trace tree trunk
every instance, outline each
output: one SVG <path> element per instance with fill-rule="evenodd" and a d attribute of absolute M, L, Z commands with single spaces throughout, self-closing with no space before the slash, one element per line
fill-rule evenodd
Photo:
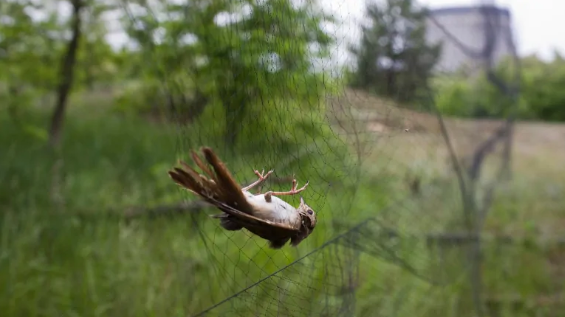
<path fill-rule="evenodd" d="M 60 144 L 61 132 L 68 96 L 72 87 L 74 70 L 79 42 L 81 35 L 81 23 L 80 12 L 82 8 L 82 0 L 72 0 L 71 3 L 73 7 L 72 36 L 68 44 L 67 50 L 62 61 L 60 71 L 59 86 L 57 90 L 57 98 L 54 112 L 51 119 L 51 123 L 49 133 L 49 143 L 52 147 L 56 147 Z"/>

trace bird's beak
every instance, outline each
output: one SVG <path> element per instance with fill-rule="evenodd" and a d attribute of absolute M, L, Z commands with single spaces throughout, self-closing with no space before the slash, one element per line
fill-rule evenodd
<path fill-rule="evenodd" d="M 300 204 L 303 205 L 305 204 L 304 200 L 302 196 L 300 196 Z"/>

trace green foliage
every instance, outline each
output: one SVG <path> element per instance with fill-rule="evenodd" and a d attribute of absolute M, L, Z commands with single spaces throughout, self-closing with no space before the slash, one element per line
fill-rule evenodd
<path fill-rule="evenodd" d="M 565 60 L 558 55 L 552 62 L 545 62 L 535 58 L 526 58 L 523 62 L 523 76 L 522 91 L 523 97 L 526 101 L 530 112 L 530 117 L 548 121 L 565 121 Z"/>
<path fill-rule="evenodd" d="M 522 110 L 521 114 L 525 114 L 523 100 L 519 99 L 520 108 L 512 99 L 510 95 L 502 93 L 492 83 L 487 80 L 486 75 L 482 74 L 478 78 L 470 81 L 468 77 L 458 77 L 452 76 L 438 77 L 434 79 L 433 84 L 436 90 L 435 105 L 440 112 L 447 115 L 454 116 L 478 118 L 505 118 L 516 110 Z"/>
<path fill-rule="evenodd" d="M 245 279 L 256 280 L 263 276 L 250 276 L 249 267 L 241 262 L 259 263 L 264 271 L 271 271 L 277 255 L 289 262 L 296 258 L 266 249 L 259 239 L 250 240 L 244 248 L 234 248 L 235 241 L 246 239 L 243 232 L 228 237 L 203 214 L 199 222 L 200 228 L 193 228 L 191 215 L 179 215 L 173 218 L 124 220 L 118 215 L 130 206 L 151 206 L 174 203 L 189 196 L 176 190 L 176 186 L 165 176 L 177 154 L 176 129 L 150 124 L 146 120 L 103 112 L 98 115 L 78 111 L 69 113 L 65 145 L 59 156 L 46 151 L 43 142 L 20 132 L 8 117 L 0 113 L 0 122 L 4 133 L 0 134 L 0 246 L 0 307 L 3 316 L 43 315 L 47 316 L 76 315 L 125 316 L 153 315 L 182 316 L 190 315 L 222 299 L 226 291 L 233 293 L 243 288 L 236 282 Z M 396 266 L 364 253 L 356 293 L 356 315 L 403 315 L 436 316 L 438 311 L 447 316 L 469 316 L 470 309 L 462 302 L 458 283 L 444 287 L 431 286 Z M 548 290 L 551 283 L 543 251 L 519 246 L 504 247 L 487 245 L 485 251 L 485 279 L 487 290 L 497 294 L 539 295 L 539 290 Z M 390 166 L 387 158 L 381 158 L 365 166 L 347 218 L 363 219 L 383 207 L 391 195 L 405 196 L 391 177 L 383 177 L 383 167 Z M 539 216 L 540 195 L 527 179 L 518 179 L 520 186 L 495 202 L 494 219 L 504 225 L 517 224 L 522 203 Z M 342 206 L 346 195 L 336 192 L 319 202 L 321 225 L 311 238 L 319 245 L 327 239 L 332 206 Z M 430 201 L 436 194 L 426 197 L 428 191 L 443 193 L 445 202 L 453 197 L 453 185 L 437 183 L 437 175 L 428 174 L 423 181 L 427 184 L 422 198 L 408 209 L 438 207 Z M 263 288 L 256 295 L 264 300 L 276 298 L 282 289 L 289 292 L 295 287 L 301 287 L 296 274 L 283 279 L 289 283 Z M 325 258 L 313 257 L 318 271 L 307 270 L 320 280 L 327 278 L 333 254 Z M 246 170 L 256 154 L 228 160 L 233 170 Z M 331 167 L 307 164 L 299 170 L 312 176 L 327 173 Z M 556 216 L 563 202 L 542 197 L 541 202 Z M 402 227 L 414 229 L 426 221 L 416 221 L 404 213 Z M 214 245 L 203 249 L 197 230 L 209 233 Z M 35 112 L 29 115 L 29 123 L 38 124 L 45 121 L 45 114 Z M 399 250 L 420 263 L 425 259 L 425 255 L 407 250 Z M 211 283 L 210 279 L 226 270 L 229 275 L 222 283 Z M 531 310 L 511 308 L 514 316 L 531 316 Z M 312 309 L 323 309 L 327 304 L 311 299 Z M 300 298 L 316 298 L 314 288 Z M 310 187 L 316 192 L 316 177 Z M 235 299 L 249 308 L 249 302 Z M 210 257 L 209 252 L 217 252 L 218 257 Z M 461 266 L 451 268 L 461 273 Z M 327 157 L 318 160 L 327 164 Z M 514 263 L 528 263 L 519 267 Z"/>
<path fill-rule="evenodd" d="M 224 120 L 224 137 L 227 144 L 235 144 L 242 126 L 249 127 L 257 119 L 256 115 L 267 116 L 275 109 L 271 100 L 291 97 L 293 103 L 300 104 L 302 108 L 318 104 L 332 84 L 324 80 L 324 72 L 311 67 L 313 59 L 327 57 L 329 53 L 328 48 L 333 40 L 321 30 L 321 23 L 331 21 L 330 17 L 312 10 L 313 2 L 297 7 L 287 0 L 251 1 L 234 2 L 217 0 L 208 5 L 201 1 L 192 1 L 183 5 L 171 5 L 154 6 L 133 16 L 128 31 L 141 48 L 140 54 L 153 62 L 144 72 L 146 80 L 152 81 L 154 77 L 163 81 L 165 91 L 175 101 L 180 94 L 189 94 L 186 99 L 175 103 L 174 110 L 176 114 L 194 120 L 201 115 L 205 107 L 219 104 L 224 108 L 221 116 L 214 121 Z M 166 20 L 155 19 L 156 12 L 168 16 Z M 309 50 L 310 45 L 317 45 L 318 49 L 314 51 Z M 258 107 L 262 109 L 261 114 L 252 110 Z"/>
<path fill-rule="evenodd" d="M 78 51 L 75 83 L 79 88 L 84 87 L 92 90 L 96 84 L 106 88 L 115 85 L 120 76 L 121 70 L 119 70 L 115 58 L 116 53 L 105 38 L 110 34 L 106 21 L 110 13 L 115 13 L 116 9 L 102 1 L 89 1 L 84 9 L 82 30 L 83 34 Z"/>
<path fill-rule="evenodd" d="M 62 148 L 57 153 L 45 148 L 47 112 L 54 89 L 61 79 L 58 71 L 68 38 L 69 19 L 55 11 L 68 1 L 38 1 L 13 0 L 0 4 L 0 105 L 10 111 L 0 111 L 0 310 L 3 316 L 45 315 L 156 316 L 185 316 L 207 307 L 242 289 L 241 281 L 255 282 L 284 263 L 295 261 L 297 254 L 265 249 L 265 242 L 239 232 L 229 235 L 203 214 L 180 215 L 176 218 L 123 220 L 122 213 L 129 207 L 174 204 L 186 198 L 165 174 L 179 156 L 186 159 L 185 146 L 210 145 L 217 149 L 233 171 L 250 171 L 258 166 L 273 167 L 280 176 L 294 175 L 301 181 L 307 178 L 311 183 L 305 198 L 321 214 L 319 226 L 299 252 L 320 246 L 339 231 L 331 225 L 336 221 L 353 225 L 393 201 L 406 198 L 397 179 L 382 176 L 390 161 L 385 157 L 360 170 L 360 180 L 351 185 L 356 168 L 348 155 L 350 144 L 336 136 L 327 122 L 324 98 L 338 87 L 312 61 L 326 57 L 332 40 L 319 26 L 333 19 L 320 12 L 312 0 L 299 7 L 289 0 L 244 1 L 194 0 L 182 5 L 159 1 L 128 1 L 123 12 L 111 2 L 86 0 L 77 65 Z M 456 300 L 461 297 L 457 287 L 430 292 L 429 286 L 399 268 L 374 257 L 364 256 L 358 295 L 357 314 L 437 315 L 437 311 L 470 311 Z M 517 247 L 512 254 L 513 260 L 528 260 L 528 272 L 513 268 L 508 258 L 500 270 L 510 274 L 516 283 L 510 283 L 494 270 L 487 277 L 489 287 L 499 292 L 518 290 L 527 295 L 550 283 L 542 260 Z M 392 53 L 396 59 L 410 64 L 409 71 L 396 72 L 395 88 L 406 90 L 412 99 L 425 76 L 431 60 L 419 60 L 419 56 L 432 57 L 433 50 L 411 49 Z M 115 13 L 127 13 L 123 24 L 138 47 L 114 51 L 106 39 L 110 33 L 108 19 Z M 319 270 L 311 269 L 314 288 L 302 295 L 316 310 L 325 308 L 316 299 L 335 254 L 323 259 L 314 258 Z M 281 289 L 288 291 L 304 288 L 297 282 L 302 276 L 292 276 L 284 284 L 262 289 L 255 301 L 278 298 Z M 554 118 L 560 116 L 553 101 L 563 96 L 554 92 L 550 90 L 531 90 L 554 111 L 543 110 Z M 462 84 L 444 97 L 445 111 L 458 112 L 449 100 L 470 97 L 470 90 Z M 455 186 L 431 185 L 425 188 L 442 194 L 445 201 L 455 196 Z M 162 113 L 175 116 L 180 125 L 146 120 L 146 115 L 161 117 Z M 422 17 L 409 8 L 410 1 L 390 1 L 413 19 Z M 420 47 L 423 30 L 419 24 L 405 37 Z M 404 208 L 428 210 L 433 195 Z M 519 200 L 514 197 L 498 205 L 499 210 L 513 210 Z M 404 216 L 403 228 L 422 229 L 419 222 Z M 423 253 L 412 253 L 412 245 L 401 244 L 399 253 L 422 257 Z M 480 106 L 485 108 L 494 92 L 484 85 L 485 97 Z M 203 247 L 200 234 L 207 234 L 214 246 Z M 114 90 L 97 97 L 93 92 L 109 86 Z M 225 273 L 222 283 L 209 283 L 218 273 Z M 42 11 L 44 19 L 32 19 L 32 9 Z M 532 72 L 528 80 L 535 81 L 545 76 Z M 274 190 L 288 189 L 288 184 L 273 184 Z M 253 271 L 242 262 L 261 267 Z M 501 262 L 496 258 L 488 264 L 494 266 Z M 502 115 L 498 110 L 487 115 Z M 246 177 L 235 175 L 242 183 Z"/>
<path fill-rule="evenodd" d="M 468 99 L 471 97 L 469 92 L 470 88 L 465 78 L 455 78 L 454 77 L 444 77 L 434 78 L 433 82 L 437 92 L 435 99 L 435 105 L 442 114 L 453 116 L 471 117 L 473 110 Z"/>
<path fill-rule="evenodd" d="M 214 303 L 214 298 L 222 295 L 224 286 L 237 291 L 243 278 L 260 279 L 261 275 L 249 276 L 249 272 L 235 270 L 222 285 L 210 285 L 208 277 L 214 276 L 214 266 L 206 261 L 218 261 L 207 256 L 216 249 L 204 250 L 189 214 L 171 220 L 145 219 L 124 222 L 120 214 L 130 206 L 149 207 L 162 204 L 176 204 L 185 197 L 165 174 L 179 154 L 175 138 L 179 136 L 175 127 L 152 124 L 136 116 L 123 116 L 103 111 L 97 113 L 81 111 L 86 106 L 72 103 L 69 113 L 65 145 L 59 153 L 49 152 L 41 140 L 19 133 L 12 121 L 4 115 L 0 115 L 0 122 L 5 132 L 0 136 L 2 157 L 0 163 L 0 227 L 2 231 L 0 238 L 0 299 L 0 307 L 6 316 L 35 315 L 41 310 L 45 316 L 65 312 L 82 315 L 93 313 L 108 316 L 135 316 L 146 313 L 174 315 L 189 315 Z M 281 148 L 261 150 L 247 146 L 248 152 L 238 152 L 237 157 L 224 156 L 233 171 L 248 170 L 250 165 L 257 166 L 272 164 L 282 176 L 298 171 L 297 178 L 311 180 L 310 192 L 315 196 L 327 192 L 320 180 L 330 181 L 337 174 L 326 166 L 332 159 L 344 165 L 345 158 L 331 159 L 334 154 L 344 154 L 332 140 L 334 136 L 328 128 L 304 128 L 311 135 L 294 135 L 282 127 L 261 126 L 285 133 L 293 150 L 302 143 L 291 138 L 303 138 L 312 143 L 305 156 L 298 152 L 286 153 Z M 215 245 L 222 251 L 222 258 L 237 259 L 243 253 L 256 255 L 249 260 L 258 263 L 269 263 L 263 270 L 272 270 L 276 260 L 293 261 L 292 255 L 266 249 L 259 238 L 240 250 L 206 215 L 201 215 L 200 229 L 213 235 Z M 328 207 L 344 205 L 343 200 L 335 196 L 326 201 L 312 200 L 311 205 L 324 214 L 328 225 L 320 227 L 308 243 L 322 244 L 329 236 L 331 216 Z M 45 112 L 34 112 L 28 118 L 29 123 L 38 124 L 45 121 Z M 266 162 L 266 152 L 278 154 Z M 245 232 L 239 232 L 239 239 L 245 243 Z M 288 184 L 280 184 L 274 190 L 286 189 Z M 42 292 L 48 284 L 50 292 Z M 295 154 L 299 159 L 293 162 Z"/>
<path fill-rule="evenodd" d="M 53 90 L 57 82 L 56 64 L 62 49 L 61 42 L 57 40 L 62 28 L 55 13 L 50 6 L 43 4 L 36 4 L 26 1 L 8 1 L 0 5 L 0 107 L 7 110 L 14 123 L 19 127 L 21 132 L 42 139 L 46 139 L 46 132 L 42 128 L 27 121 L 29 114 L 39 101 L 43 101 L 44 97 Z M 43 14 L 43 19 L 33 18 L 33 13 L 41 10 Z"/>
<path fill-rule="evenodd" d="M 350 83 L 354 87 L 361 88 L 403 102 L 414 102 L 426 88 L 432 69 L 438 60 L 441 46 L 428 44 L 425 37 L 426 29 L 426 9 L 418 7 L 414 0 L 388 0 L 382 3 L 368 2 L 366 9 L 371 26 L 361 25 L 362 35 L 361 42 L 357 45 L 350 47 L 350 51 L 357 57 L 357 64 Z"/>
<path fill-rule="evenodd" d="M 533 57 L 526 57 L 521 60 L 521 80 L 518 92 L 518 100 L 513 100 L 510 94 L 499 89 L 483 74 L 470 80 L 467 76 L 439 76 L 433 80 L 436 93 L 436 106 L 443 113 L 448 115 L 475 118 L 505 118 L 512 113 L 517 119 L 528 120 L 565 121 L 565 114 L 563 105 L 565 104 L 565 95 L 562 88 L 565 83 L 565 60 L 557 58 L 550 62 L 546 62 Z M 515 83 L 513 60 L 506 59 L 495 68 L 494 74 L 512 88 Z"/>
<path fill-rule="evenodd" d="M 37 2 L 38 1 L 12 0 L 0 4 L 0 101 L 8 110 L 14 123 L 19 127 L 21 132 L 43 140 L 47 139 L 47 131 L 43 124 L 39 126 L 28 121 L 28 113 L 33 112 L 32 108 L 50 106 L 54 101 L 52 97 L 61 81 L 60 66 L 66 49 L 71 18 L 67 15 L 60 14 L 60 9 L 68 4 L 67 1 L 57 0 Z M 107 31 L 103 25 L 102 17 L 111 7 L 103 5 L 102 1 L 84 1 L 88 9 L 81 15 L 86 22 L 82 27 L 85 41 L 80 41 L 81 45 L 78 52 L 78 65 L 75 69 L 75 78 L 74 89 L 103 82 L 110 85 L 112 76 L 117 72 L 112 61 L 113 52 L 105 38 Z"/>
<path fill-rule="evenodd" d="M 112 109 L 115 112 L 127 116 L 135 117 L 136 116 L 156 115 L 158 116 L 162 114 L 163 108 L 162 103 L 165 98 L 162 93 L 160 93 L 162 86 L 157 80 L 151 81 L 148 80 L 144 81 L 131 81 L 126 85 L 122 86 L 116 93 L 116 96 L 113 101 L 114 105 Z"/>
<path fill-rule="evenodd" d="M 0 81 L 4 82 L 18 90 L 29 89 L 44 91 L 52 89 L 56 84 L 56 69 L 52 66 L 58 63 L 58 58 L 62 50 L 61 42 L 57 40 L 63 30 L 55 12 L 48 6 L 40 5 L 34 5 L 30 2 L 24 1 L 10 1 L 3 4 L 0 13 L 0 55 Z M 32 18 L 33 9 L 41 10 L 46 18 L 40 20 Z"/>

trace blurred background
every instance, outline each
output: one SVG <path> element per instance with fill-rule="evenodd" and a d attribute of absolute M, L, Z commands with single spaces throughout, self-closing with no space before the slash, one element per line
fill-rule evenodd
<path fill-rule="evenodd" d="M 565 316 L 565 146 L 565 37 L 564 3 L 555 1 L 331 0 L 4 0 L 0 5 L 0 310 L 3 316 L 556 316 Z M 201 146 L 212 146 L 241 185 L 255 181 L 254 169 L 276 170 L 262 189 L 288 190 L 294 176 L 299 185 L 310 182 L 303 199 L 319 214 L 315 232 L 298 246 L 271 250 L 265 241 L 245 231 L 224 231 L 210 214 L 218 213 L 169 179 L 167 172 Z M 299 197 L 288 197 L 287 202 L 297 206 Z"/>

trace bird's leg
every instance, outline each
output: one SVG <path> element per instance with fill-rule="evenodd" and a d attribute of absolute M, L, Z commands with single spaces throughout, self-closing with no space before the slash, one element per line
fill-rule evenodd
<path fill-rule="evenodd" d="M 255 170 L 254 173 L 258 176 L 258 180 L 247 186 L 241 189 L 244 191 L 247 191 L 251 189 L 261 183 L 265 180 L 266 180 L 269 175 L 274 171 L 272 170 L 268 171 L 265 175 L 263 169 L 261 173 L 259 171 Z"/>
<path fill-rule="evenodd" d="M 294 195 L 304 191 L 309 184 L 309 181 L 302 187 L 300 189 L 296 189 L 297 185 L 297 183 L 296 179 L 293 179 L 291 191 L 281 192 L 276 192 L 270 191 L 264 194 L 266 202 L 271 202 L 271 196 L 291 195 Z"/>

